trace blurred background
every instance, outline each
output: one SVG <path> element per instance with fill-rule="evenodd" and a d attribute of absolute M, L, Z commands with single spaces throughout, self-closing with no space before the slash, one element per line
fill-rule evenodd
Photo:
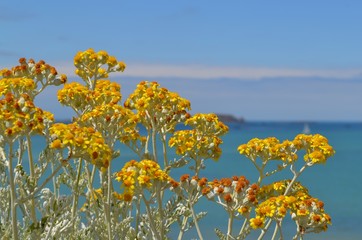
<path fill-rule="evenodd" d="M 362 16 L 360 12 L 362 1 L 265 1 L 261 2 L 247 1 L 152 1 L 44 1 L 5 1 L 0 2 L 0 64 L 2 68 L 15 66 L 19 57 L 42 59 L 57 68 L 59 72 L 68 74 L 69 80 L 74 80 L 73 58 L 76 53 L 93 47 L 95 51 L 104 50 L 127 63 L 127 68 L 124 73 L 112 76 L 123 86 L 123 94 L 126 98 L 140 80 L 158 81 L 164 86 L 191 100 L 193 112 L 206 112 L 227 113 L 252 121 L 258 120 L 287 121 L 362 121 L 362 111 L 358 106 L 362 101 L 362 33 L 361 28 Z M 56 88 L 51 88 L 37 100 L 43 108 L 54 111 L 57 119 L 62 119 L 72 112 L 56 103 Z"/>

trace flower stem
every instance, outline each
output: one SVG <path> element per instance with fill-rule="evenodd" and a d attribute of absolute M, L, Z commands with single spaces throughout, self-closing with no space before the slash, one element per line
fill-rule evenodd
<path fill-rule="evenodd" d="M 239 237 L 236 239 L 243 239 L 246 237 L 243 237 L 245 234 L 242 236 L 241 235 L 243 234 L 248 222 L 249 218 L 249 213 L 248 215 L 245 219 L 243 224 L 239 232 Z M 240 238 L 241 237 L 243 238 Z"/>
<path fill-rule="evenodd" d="M 232 211 L 229 212 L 228 224 L 227 239 L 227 240 L 232 239 L 233 239 L 232 234 L 233 221 L 234 215 Z"/>
<path fill-rule="evenodd" d="M 10 181 L 10 202 L 12 221 L 12 228 L 13 238 L 14 240 L 18 240 L 19 239 L 18 234 L 17 221 L 16 204 L 15 206 L 16 195 L 15 182 L 14 177 L 13 162 L 12 164 L 13 156 L 13 143 L 10 143 L 9 146 L 9 162 L 8 166 Z"/>
<path fill-rule="evenodd" d="M 141 193 L 142 197 L 142 198 L 145 204 L 147 213 L 149 220 L 149 221 L 153 235 L 156 239 L 160 239 L 161 240 L 160 235 L 159 237 L 158 232 L 154 222 L 154 219 L 153 219 L 149 205 L 149 204 L 143 193 L 142 194 Z"/>
<path fill-rule="evenodd" d="M 32 147 L 31 140 L 28 134 L 26 137 L 27 143 L 28 157 L 29 161 L 30 173 L 30 177 L 32 181 L 35 181 L 34 161 L 33 160 Z M 33 197 L 31 200 L 31 218 L 34 224 L 35 223 L 37 222 L 35 208 L 35 202 Z"/>
<path fill-rule="evenodd" d="M 185 228 L 187 223 L 188 217 L 184 216 L 183 215 L 183 219 L 180 231 L 177 239 L 180 240 L 182 240 L 184 232 L 185 232 Z"/>
<path fill-rule="evenodd" d="M 164 216 L 163 211 L 162 202 L 161 189 L 157 189 L 156 196 L 157 196 L 158 208 L 159 213 L 160 217 L 160 223 L 161 221 L 160 228 L 161 228 L 160 231 L 161 239 L 164 239 L 164 227 L 163 220 Z"/>
<path fill-rule="evenodd" d="M 111 163 L 110 161 L 108 168 L 108 172 L 107 185 L 108 183 L 107 191 L 108 189 L 107 195 L 106 212 L 107 223 L 108 239 L 110 240 L 112 239 L 111 216 L 110 212 L 111 202 L 111 195 L 112 191 L 111 187 Z"/>
<path fill-rule="evenodd" d="M 76 181 L 73 189 L 74 193 L 72 209 L 72 220 L 75 221 L 76 214 L 78 203 L 79 192 L 78 185 L 79 183 L 82 166 L 82 159 L 79 159 L 79 162 L 77 172 Z M 74 226 L 73 230 L 75 231 L 76 230 L 76 226 L 74 223 L 73 227 Z"/>
<path fill-rule="evenodd" d="M 199 240 L 203 240 L 203 237 L 201 232 L 199 226 L 196 215 L 193 208 L 192 204 L 189 203 L 189 207 L 191 211 L 194 221 L 195 226 L 199 237 L 201 239 Z"/>
<path fill-rule="evenodd" d="M 168 167 L 167 151 L 166 137 L 166 133 L 162 133 L 161 140 L 162 140 L 163 152 L 164 164 L 164 168 Z"/>

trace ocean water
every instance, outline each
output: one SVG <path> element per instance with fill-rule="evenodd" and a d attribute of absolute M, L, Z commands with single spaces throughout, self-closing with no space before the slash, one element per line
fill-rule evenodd
<path fill-rule="evenodd" d="M 327 231 L 319 234 L 308 234 L 304 239 L 362 239 L 362 206 L 361 202 L 362 196 L 362 183 L 361 179 L 362 165 L 362 123 L 328 123 L 310 122 L 309 126 L 312 134 L 318 133 L 323 135 L 329 139 L 329 143 L 335 148 L 336 154 L 328 160 L 326 164 L 314 166 L 306 170 L 301 176 L 299 180 L 308 188 L 311 195 L 325 202 L 325 210 L 332 218 L 332 224 Z M 256 171 L 248 159 L 238 154 L 237 147 L 255 137 L 262 138 L 273 136 L 281 140 L 292 139 L 303 131 L 304 123 L 248 122 L 240 125 L 229 125 L 230 129 L 229 133 L 223 136 L 222 156 L 218 161 L 206 160 L 206 168 L 199 174 L 211 180 L 215 178 L 230 177 L 236 175 L 243 175 L 253 182 L 257 180 L 258 176 Z M 200 221 L 200 227 L 204 235 L 204 239 L 217 239 L 213 228 L 218 228 L 226 232 L 227 224 L 227 215 L 221 206 L 203 199 L 196 205 L 196 211 L 207 211 L 208 215 Z M 120 146 L 122 156 L 111 163 L 114 171 L 120 170 L 125 162 L 136 157 L 131 151 L 124 146 Z M 295 232 L 295 224 L 287 221 L 284 225 L 285 239 L 291 239 Z M 170 173 L 177 180 L 182 173 L 187 173 L 187 169 L 179 169 Z M 194 239 L 198 236 L 195 231 L 191 231 L 186 234 L 184 239 Z M 34 145 L 36 152 L 40 151 L 43 142 L 38 139 Z M 280 179 L 291 178 L 291 176 L 287 171 L 278 178 L 274 178 L 268 181 Z M 242 222 L 236 221 L 234 225 L 235 233 L 239 230 Z M 177 157 L 170 149 L 170 159 Z M 173 240 L 177 235 L 170 234 Z M 256 232 L 249 239 L 255 238 Z"/>
<path fill-rule="evenodd" d="M 308 234 L 304 239 L 362 239 L 362 206 L 361 202 L 362 196 L 362 183 L 361 179 L 362 161 L 362 123 L 308 123 L 312 134 L 319 133 L 328 138 L 330 144 L 334 147 L 336 154 L 328 160 L 326 164 L 313 166 L 305 171 L 301 176 L 299 180 L 309 189 L 311 195 L 325 202 L 325 211 L 332 216 L 332 224 L 327 231 L 319 234 Z M 303 131 L 304 123 L 281 123 L 256 122 L 240 125 L 230 126 L 230 133 L 223 138 L 224 142 L 223 147 L 223 157 L 217 162 L 209 162 L 208 166 L 205 170 L 205 174 L 219 178 L 235 175 L 244 175 L 252 182 L 257 180 L 257 174 L 249 160 L 238 154 L 236 150 L 239 145 L 246 142 L 255 137 L 262 138 L 274 136 L 281 140 L 292 139 L 298 134 Z M 207 217 L 202 224 L 203 229 L 204 228 L 213 230 L 214 226 L 226 229 L 227 224 L 226 216 L 221 208 L 217 206 L 212 208 Z M 295 231 L 295 224 L 285 224 L 285 239 L 291 239 Z M 291 174 L 282 174 L 281 178 L 291 178 Z M 210 239 L 214 239 L 214 235 L 210 235 Z"/>

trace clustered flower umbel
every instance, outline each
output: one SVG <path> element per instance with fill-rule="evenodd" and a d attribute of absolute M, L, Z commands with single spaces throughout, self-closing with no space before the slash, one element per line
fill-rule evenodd
<path fill-rule="evenodd" d="M 331 224 L 331 219 L 329 215 L 324 212 L 324 203 L 316 198 L 311 197 L 306 191 L 298 191 L 293 194 L 287 196 L 283 195 L 269 197 L 268 199 L 258 205 L 255 210 L 256 216 L 250 219 L 250 226 L 255 229 L 264 227 L 266 219 L 272 219 L 276 221 L 281 221 L 285 217 L 287 212 L 289 211 L 292 218 L 298 227 L 297 231 L 303 233 L 324 231 L 328 228 L 328 224 Z"/>
<path fill-rule="evenodd" d="M 67 149 L 70 157 L 75 158 L 79 157 L 86 160 L 92 164 L 96 165 L 101 171 L 105 171 L 108 167 L 111 160 L 111 150 L 104 140 L 101 134 L 97 132 L 91 127 L 80 127 L 77 123 L 67 124 L 59 123 L 55 123 L 50 128 L 50 134 L 53 140 L 50 145 L 50 148 L 60 150 Z"/>
<path fill-rule="evenodd" d="M 43 110 L 35 106 L 33 101 L 34 97 L 42 91 L 47 85 L 58 85 L 66 82 L 67 79 L 65 75 L 58 75 L 56 69 L 43 61 L 42 60 L 37 63 L 31 58 L 28 62 L 24 57 L 19 60 L 20 65 L 12 68 L 11 70 L 5 69 L 0 70 L 0 134 L 9 141 L 13 141 L 20 136 L 36 134 L 42 134 L 46 124 L 48 124 L 54 121 L 53 114 Z M 36 88 L 40 86 L 39 90 Z"/>
<path fill-rule="evenodd" d="M 246 144 L 241 144 L 238 148 L 239 153 L 244 155 L 250 159 L 255 162 L 258 157 L 264 162 L 271 160 L 281 160 L 286 163 L 291 163 L 295 162 L 298 158 L 297 151 L 301 150 L 305 150 L 304 160 L 310 165 L 324 163 L 326 162 L 327 158 L 331 157 L 335 152 L 332 147 L 328 144 L 328 140 L 323 136 L 319 134 L 312 135 L 298 134 L 293 141 L 286 140 L 280 144 L 279 140 L 273 137 L 262 139 L 255 138 L 251 140 Z"/>
<path fill-rule="evenodd" d="M 53 114 L 36 107 L 28 95 L 24 94 L 17 98 L 11 93 L 7 93 L 4 98 L 0 100 L 0 135 L 4 136 L 8 140 L 13 141 L 17 138 L 21 136 L 29 136 L 35 134 L 43 134 L 43 130 L 45 129 L 45 125 L 50 123 L 54 121 Z"/>
<path fill-rule="evenodd" d="M 20 58 L 19 61 L 20 65 L 14 67 L 10 70 L 8 69 L 4 69 L 0 70 L 0 77 L 4 77 L 0 81 L 3 82 L 0 86 L 0 92 L 2 92 L 2 88 L 6 85 L 8 86 L 7 90 L 12 90 L 14 94 L 19 88 L 23 90 L 22 93 L 26 93 L 32 98 L 36 95 L 40 93 L 46 86 L 51 85 L 55 85 L 57 86 L 66 83 L 67 79 L 66 75 L 62 74 L 58 74 L 57 70 L 52 66 L 48 64 L 42 60 L 36 63 L 33 59 L 29 59 L 28 61 L 24 58 Z M 40 86 L 40 89 L 36 89 L 36 88 Z M 14 84 L 14 87 L 10 86 Z"/>
<path fill-rule="evenodd" d="M 122 194 L 117 195 L 118 199 L 120 199 L 128 202 L 132 201 L 133 197 L 137 194 L 142 193 L 143 189 L 148 189 L 151 193 L 153 187 L 158 187 L 157 191 L 167 187 L 171 178 L 166 172 L 162 170 L 159 164 L 152 160 L 144 159 L 138 162 L 136 160 L 132 160 L 126 163 L 120 171 L 116 173 L 116 180 L 123 183 L 121 188 L 125 189 Z"/>
<path fill-rule="evenodd" d="M 187 198 L 186 196 L 193 196 L 189 201 L 194 205 L 201 196 L 205 196 L 208 199 L 216 202 L 224 207 L 226 211 L 233 213 L 238 212 L 243 215 L 250 213 L 251 208 L 256 206 L 258 202 L 257 195 L 259 187 L 255 184 L 250 184 L 248 180 L 243 176 L 235 176 L 231 178 L 214 179 L 210 183 L 206 177 L 201 178 L 197 176 L 190 177 L 190 174 L 185 174 L 180 177 L 180 183 L 172 179 L 170 181 L 170 189 L 179 195 L 180 197 Z"/>
<path fill-rule="evenodd" d="M 107 52 L 101 51 L 96 52 L 91 48 L 82 52 L 78 52 L 74 58 L 74 64 L 76 68 L 75 73 L 82 78 L 91 89 L 93 89 L 95 84 L 92 79 L 108 78 L 109 73 L 114 72 L 122 72 L 126 69 L 126 65 L 123 61 L 119 61 L 113 56 L 109 56 Z"/>
<path fill-rule="evenodd" d="M 139 121 L 138 116 L 130 110 L 119 105 L 113 104 L 106 104 L 97 106 L 92 110 L 82 115 L 80 121 L 84 124 L 95 127 L 98 131 L 103 132 L 107 132 L 109 136 L 115 139 L 119 139 L 122 141 L 129 138 L 129 135 L 135 131 L 136 126 Z"/>
<path fill-rule="evenodd" d="M 176 124 L 185 121 L 189 116 L 186 110 L 190 110 L 190 102 L 187 100 L 181 97 L 175 92 L 171 92 L 165 88 L 161 88 L 157 82 L 153 82 L 143 81 L 137 85 L 135 90 L 124 103 L 124 106 L 132 110 L 137 110 L 137 114 L 138 114 L 142 123 L 148 128 L 153 128 L 157 131 L 165 133 L 168 132 L 173 132 Z"/>
<path fill-rule="evenodd" d="M 120 85 L 114 82 L 108 80 L 102 79 L 104 80 L 98 80 L 94 90 L 89 89 L 88 87 L 76 82 L 65 84 L 64 88 L 58 91 L 58 101 L 65 106 L 69 106 L 74 109 L 77 113 L 82 114 L 86 112 L 91 110 L 97 106 L 108 104 L 117 104 L 121 100 Z"/>
<path fill-rule="evenodd" d="M 187 154 L 191 158 L 196 159 L 200 157 L 205 158 L 211 158 L 215 160 L 218 160 L 221 154 L 221 150 L 220 145 L 222 141 L 220 137 L 228 132 L 228 127 L 219 120 L 215 114 L 196 114 L 192 117 L 191 117 L 185 121 L 185 124 L 194 128 L 190 130 L 184 130 L 176 131 L 169 141 L 169 146 L 175 148 L 178 155 L 183 155 Z"/>

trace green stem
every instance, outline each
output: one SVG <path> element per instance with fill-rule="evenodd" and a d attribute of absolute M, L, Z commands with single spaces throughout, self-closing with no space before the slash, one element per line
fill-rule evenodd
<path fill-rule="evenodd" d="M 168 163 L 167 154 L 167 150 L 166 135 L 164 132 L 161 137 L 163 149 L 164 166 L 164 168 L 167 168 L 169 164 Z"/>
<path fill-rule="evenodd" d="M 245 237 L 244 237 L 245 234 L 244 231 L 246 227 L 249 219 L 249 213 L 248 216 L 245 218 L 244 222 L 239 232 L 239 236 L 241 236 L 242 238 L 238 237 L 237 239 L 245 239 Z M 244 235 L 243 236 L 241 236 L 244 233 Z"/>
<path fill-rule="evenodd" d="M 152 143 L 153 157 L 155 162 L 158 162 L 157 149 L 156 142 L 156 138 L 157 130 L 156 132 L 153 122 L 152 125 Z"/>
<path fill-rule="evenodd" d="M 278 222 L 280 221 L 276 221 L 276 225 L 271 239 L 274 240 L 277 235 L 277 234 L 279 227 Z"/>
<path fill-rule="evenodd" d="M 137 233 L 139 231 L 138 227 L 139 228 L 140 219 L 141 215 L 140 204 L 141 206 L 141 201 L 140 197 L 137 197 L 136 208 L 136 222 L 135 229 Z"/>
<path fill-rule="evenodd" d="M 149 220 L 149 221 L 153 235 L 156 239 L 160 239 L 161 240 L 160 236 L 158 235 L 158 231 L 155 225 L 154 220 L 152 216 L 151 211 L 149 205 L 149 204 L 143 193 L 142 194 L 141 193 L 142 197 L 142 198 L 145 204 L 147 213 Z"/>
<path fill-rule="evenodd" d="M 108 172 L 107 185 L 108 183 L 107 191 L 108 189 L 107 196 L 106 211 L 107 223 L 108 239 L 111 240 L 112 238 L 111 217 L 110 213 L 111 201 L 111 195 L 112 191 L 111 186 L 111 163 L 110 161 L 108 168 Z"/>
<path fill-rule="evenodd" d="M 12 220 L 12 228 L 13 238 L 14 240 L 18 240 L 19 239 L 18 235 L 17 220 L 17 215 L 15 202 L 16 200 L 16 192 L 15 185 L 14 172 L 12 160 L 13 160 L 13 144 L 12 141 L 9 145 L 9 165 L 8 163 L 10 182 L 10 204 Z"/>
<path fill-rule="evenodd" d="M 269 220 L 266 226 L 264 227 L 266 228 L 263 228 L 261 233 L 258 238 L 258 240 L 264 239 L 263 238 L 264 236 L 268 230 L 271 224 L 272 220 L 273 219 L 269 219 Z"/>
<path fill-rule="evenodd" d="M 44 188 L 45 186 L 55 175 L 62 167 L 62 165 L 59 165 L 52 173 L 42 184 L 42 185 L 36 188 L 31 194 L 24 198 L 19 199 L 16 204 L 16 205 L 24 203 L 24 202 L 30 200 L 28 199 L 34 198 L 35 194 L 36 194 Z"/>
<path fill-rule="evenodd" d="M 158 205 L 158 209 L 160 217 L 160 223 L 161 221 L 160 228 L 161 228 L 160 231 L 161 239 L 164 239 L 164 226 L 163 221 L 164 217 L 163 210 L 162 201 L 161 190 L 159 186 L 158 187 L 157 191 L 156 193 Z"/>
<path fill-rule="evenodd" d="M 54 175 L 52 178 L 52 180 L 53 186 L 55 199 L 57 199 L 58 194 L 57 190 L 58 192 L 56 185 L 56 180 Z M 51 162 L 51 171 L 54 172 L 54 165 L 52 161 Z"/>
<path fill-rule="evenodd" d="M 80 178 L 82 166 L 82 159 L 79 159 L 79 162 L 77 172 L 76 181 L 73 190 L 74 191 L 73 194 L 74 194 L 72 210 L 72 218 L 74 222 L 75 220 L 77 210 L 79 194 L 79 191 L 78 186 Z M 75 231 L 76 229 L 75 223 L 74 226 L 73 230 Z"/>
<path fill-rule="evenodd" d="M 288 194 L 294 183 L 301 174 L 308 166 L 306 163 L 299 171 L 300 172 L 296 172 L 294 169 L 294 165 L 291 165 L 291 170 L 293 174 L 294 175 L 292 180 L 291 181 L 288 185 L 283 195 L 286 196 Z"/>
<path fill-rule="evenodd" d="M 30 177 L 32 181 L 35 181 L 34 161 L 33 160 L 32 147 L 31 140 L 28 134 L 26 137 L 27 143 L 28 157 L 29 161 L 30 173 Z M 35 208 L 35 201 L 33 197 L 31 200 L 31 218 L 34 224 L 35 223 L 37 222 Z"/>
<path fill-rule="evenodd" d="M 196 229 L 197 232 L 200 239 L 201 240 L 203 240 L 203 237 L 201 232 L 200 229 L 197 219 L 197 218 L 192 205 L 189 202 L 189 207 L 191 211 L 194 221 Z"/>
<path fill-rule="evenodd" d="M 178 236 L 178 240 L 182 240 L 184 232 L 185 232 L 185 228 L 187 223 L 188 217 L 184 216 L 183 215 L 183 219 L 180 231 Z"/>
<path fill-rule="evenodd" d="M 232 234 L 233 221 L 234 215 L 232 211 L 229 212 L 228 224 L 227 239 L 227 240 L 232 239 L 233 239 Z"/>

